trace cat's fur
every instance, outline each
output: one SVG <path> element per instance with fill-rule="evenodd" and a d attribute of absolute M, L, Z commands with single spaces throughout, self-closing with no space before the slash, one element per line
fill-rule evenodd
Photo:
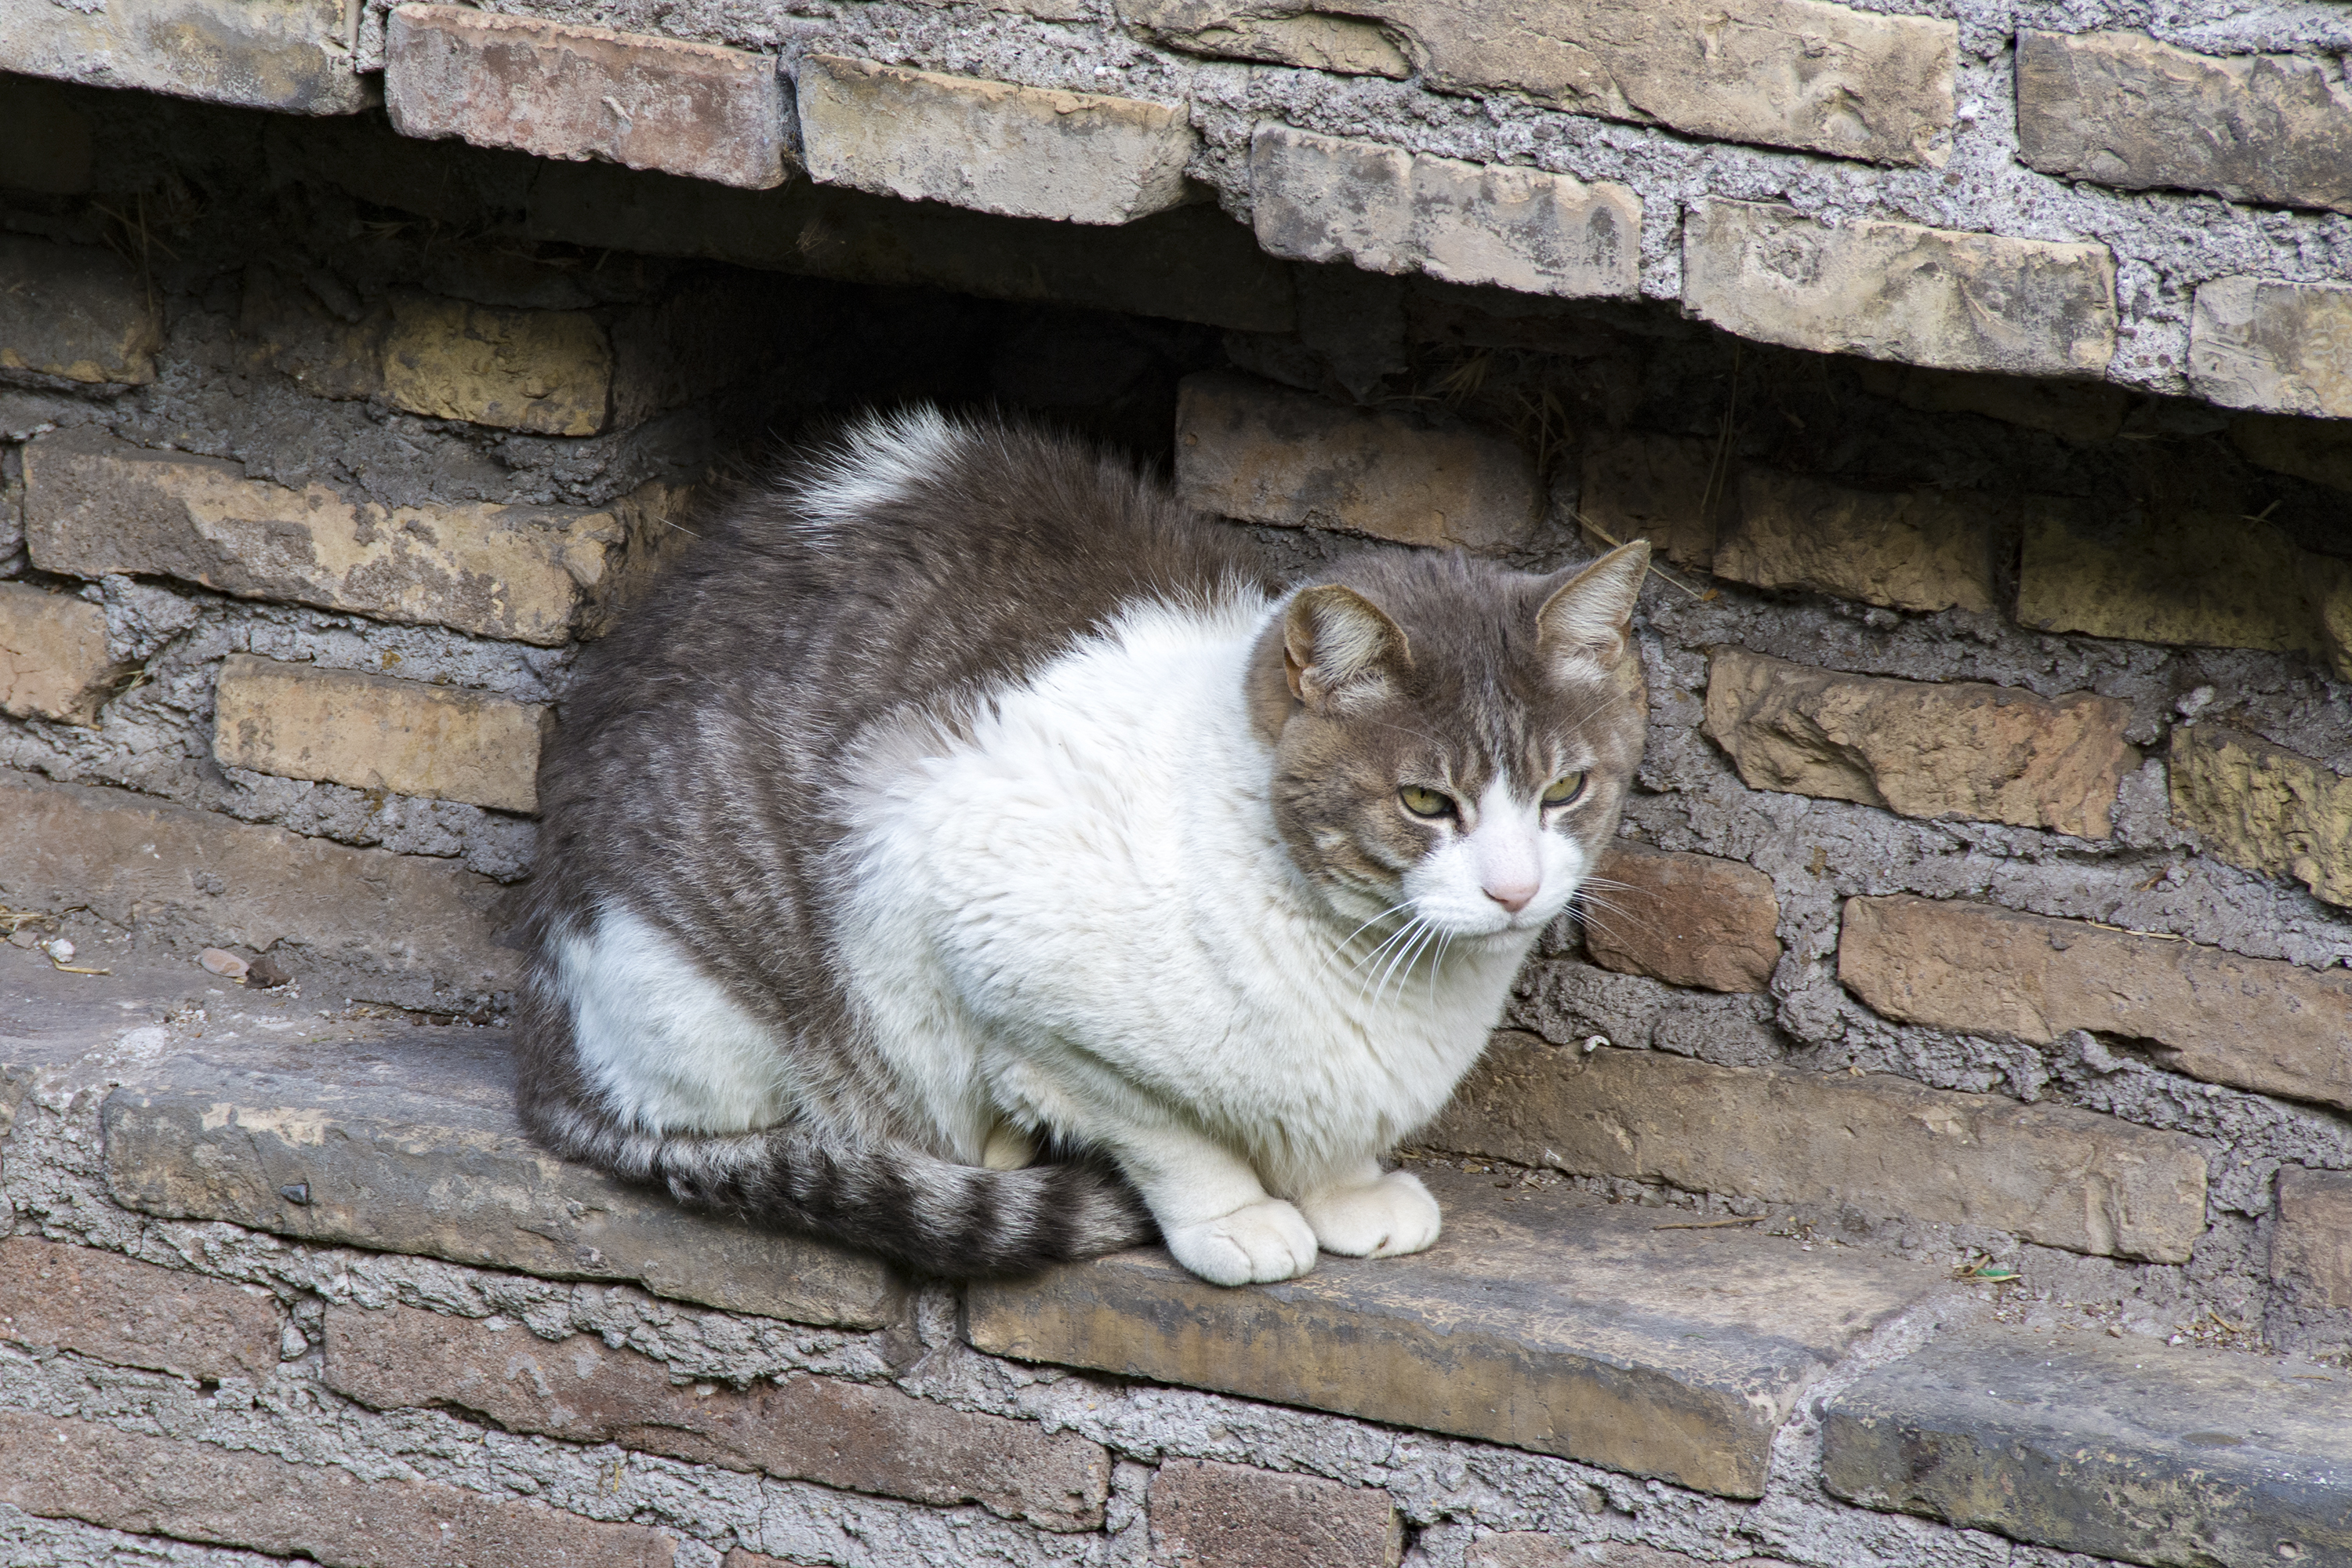
<path fill-rule="evenodd" d="M 1419 1250 L 1438 1236 L 1435 1202 L 1379 1157 L 1443 1106 L 1496 1022 L 1515 970 L 1611 837 L 1644 731 L 1645 697 L 1627 625 L 1648 557 L 1637 544 L 1576 574 L 1538 578 L 1449 554 L 1361 558 L 1286 595 L 1236 530 L 1198 519 L 1124 468 L 1055 437 L 919 410 L 864 423 L 733 510 L 586 665 L 541 778 L 545 818 L 520 1060 L 521 1113 L 547 1145 L 703 1205 L 814 1230 L 942 1274 L 1018 1270 L 1161 1235 L 1187 1268 L 1225 1284 L 1291 1277 L 1325 1249 L 1362 1256 Z M 1452 820 L 1407 809 L 1405 784 L 1459 801 Z M 1547 811 L 1537 795 L 1581 771 L 1583 794 Z"/>

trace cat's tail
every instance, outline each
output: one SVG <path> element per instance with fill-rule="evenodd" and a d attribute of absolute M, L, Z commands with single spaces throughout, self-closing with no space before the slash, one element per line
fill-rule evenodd
<path fill-rule="evenodd" d="M 957 1278 L 1017 1274 L 1157 1239 L 1159 1232 L 1139 1195 L 1108 1162 L 1093 1157 L 1004 1172 L 961 1165 L 904 1146 L 838 1142 L 789 1126 L 735 1135 L 653 1133 L 628 1127 L 577 1104 L 526 1095 L 520 1105 L 526 1125 L 551 1151 L 630 1180 L 664 1185 L 682 1205 L 743 1220 L 807 1231 L 890 1259 L 921 1274 Z"/>

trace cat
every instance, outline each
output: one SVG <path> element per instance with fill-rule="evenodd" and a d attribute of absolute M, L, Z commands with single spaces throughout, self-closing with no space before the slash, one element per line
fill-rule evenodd
<path fill-rule="evenodd" d="M 1381 1158 L 1443 1107 L 1484 1046 L 1523 958 L 1611 839 L 1646 729 L 1646 693 L 1629 627 L 1649 548 L 1629 543 L 1581 570 L 1534 576 L 1454 553 L 1365 553 L 1285 588 L 1242 531 L 1191 513 L 1160 485 L 1075 442 L 1013 424 L 916 409 L 869 416 L 734 504 L 615 633 L 589 650 L 541 773 L 543 826 L 518 1043 L 520 1113 L 548 1149 L 669 1190 L 683 1204 L 814 1232 L 944 1277 L 1020 1272 L 1160 1237 L 1185 1269 L 1223 1286 L 1291 1278 L 1331 1253 L 1391 1257 L 1431 1246 L 1442 1215 L 1421 1181 Z"/>

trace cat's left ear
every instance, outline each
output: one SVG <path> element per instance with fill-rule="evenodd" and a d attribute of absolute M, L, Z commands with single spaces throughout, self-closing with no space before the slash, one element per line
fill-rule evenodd
<path fill-rule="evenodd" d="M 1537 614 L 1538 648 L 1557 676 L 1602 674 L 1615 668 L 1631 647 L 1631 618 L 1650 563 L 1651 545 L 1644 540 L 1617 547 L 1568 580 L 1549 595 Z"/>

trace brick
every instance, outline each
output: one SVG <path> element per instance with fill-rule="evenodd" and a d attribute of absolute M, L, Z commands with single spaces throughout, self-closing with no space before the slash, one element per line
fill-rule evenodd
<path fill-rule="evenodd" d="M 1525 539 L 1539 516 L 1541 495 L 1533 461 L 1517 447 L 1475 432 L 1433 426 L 1405 415 L 1352 410 L 1317 397 L 1227 371 L 1188 376 L 1179 386 L 1175 472 L 1177 489 L 1188 504 L 1230 518 L 1276 526 L 1325 528 L 1414 544 L 1497 551 Z"/>
<path fill-rule="evenodd" d="M 30 78 L 0 79 L 0 187 L 47 195 L 84 195 L 91 189 L 93 121 L 71 89 Z"/>
<path fill-rule="evenodd" d="M 1255 234 L 1269 254 L 1311 262 L 1344 261 L 1379 274 L 1423 273 L 1444 280 L 1562 297 L 1633 297 L 1638 294 L 1642 203 L 1629 187 L 1610 183 L 1584 184 L 1568 176 L 1515 165 L 1473 163 L 1364 142 L 1338 140 L 1277 126 L 1261 126 L 1251 142 L 1250 175 Z"/>
<path fill-rule="evenodd" d="M 303 1240 L 427 1257 L 556 1279 L 630 1281 L 670 1299 L 797 1321 L 874 1329 L 899 1320 L 901 1288 L 876 1260 L 804 1237 L 684 1213 L 661 1190 L 634 1187 L 549 1157 L 527 1139 L 514 1115 L 509 1048 L 503 1040 L 439 1044 L 446 1031 L 419 1029 L 358 1045 L 235 1041 L 126 1073 L 102 1107 L 107 1186 L 119 1204 L 166 1218 L 220 1220 Z"/>
<path fill-rule="evenodd" d="M 154 1369 L 213 1382 L 236 1376 L 257 1385 L 277 1371 L 281 1331 L 278 1305 L 267 1291 L 147 1264 L 92 1248 L 16 1237 L 0 1240 L 0 1338 L 26 1345 L 66 1349 L 119 1365 Z"/>
<path fill-rule="evenodd" d="M 1922 411 L 1970 413 L 2086 444 L 2116 438 L 2132 405 L 2133 395 L 2122 387 L 2095 383 L 2043 380 L 1946 371 L 1864 361 L 1858 368 L 1864 389 Z"/>
<path fill-rule="evenodd" d="M 1910 816 L 2002 822 L 2095 839 L 2108 837 L 2120 779 L 2137 765 L 2137 754 L 2122 735 L 2130 711 L 2122 700 L 2079 691 L 2053 700 L 2014 689 L 1973 682 L 1928 683 L 1836 673 L 1726 647 L 1710 658 L 1704 731 L 1728 753 L 1748 787 L 1853 801 Z"/>
<path fill-rule="evenodd" d="M 1663 1052 L 1551 1047 L 1522 1033 L 1502 1032 L 1438 1123 L 1421 1136 L 1428 1146 L 1585 1175 L 1662 1182 L 1690 1191 L 1858 1211 L 1872 1216 L 1983 1226 L 2080 1254 L 2185 1263 L 2205 1226 L 2206 1160 L 2197 1141 L 2080 1110 L 1930 1089 L 1888 1074 L 1853 1079 L 1796 1069 L 1718 1067 Z"/>
<path fill-rule="evenodd" d="M 2273 1284 L 2295 1287 L 2312 1304 L 2336 1309 L 2352 1309 L 2352 1173 L 2281 1165 L 2277 1180 L 2277 1214 L 2271 1229 L 2268 1270 Z"/>
<path fill-rule="evenodd" d="M 820 54 L 803 59 L 796 80 L 803 157 L 812 180 L 903 199 L 935 201 L 989 214 L 1116 226 L 1178 205 L 1185 199 L 1183 169 L 1195 143 L 1184 109 L 1123 98 L 1022 87 Z"/>
<path fill-rule="evenodd" d="M 291 1463 L 270 1456 L 129 1433 L 103 1423 L 50 1416 L 22 1409 L 0 1409 L 0 1450 L 11 1458 L 0 1475 L 0 1500 L 39 1517 L 77 1519 L 103 1528 L 307 1558 L 331 1568 L 460 1568 L 488 1562 L 521 1568 L 668 1568 L 675 1552 L 674 1538 L 640 1526 L 593 1521 L 531 1503 L 509 1502 L 461 1488 L 402 1480 L 362 1481 L 337 1466 Z"/>
<path fill-rule="evenodd" d="M 2206 56 L 2125 31 L 2073 36 L 2023 31 L 2017 45 L 2018 132 L 2021 162 L 2041 172 L 2125 189 L 2174 188 L 2214 193 L 2236 201 L 2352 212 L 2352 97 L 2318 59 L 2285 55 Z"/>
<path fill-rule="evenodd" d="M 577 160 L 590 157 L 752 189 L 772 188 L 785 180 L 785 108 L 782 79 L 775 58 L 736 49 L 526 16 L 498 15 L 456 5 L 407 4 L 392 11 L 386 31 L 384 91 L 394 128 L 412 138 L 455 136 L 479 146 L 513 148 L 541 157 Z"/>
<path fill-rule="evenodd" d="M 380 397 L 384 388 L 383 342 L 391 323 L 390 306 L 382 303 L 365 311 L 358 321 L 347 321 L 330 312 L 309 289 L 287 279 L 267 263 L 247 267 L 241 293 L 237 328 L 239 355 L 247 369 L 271 369 L 288 376 L 311 395 L 340 399 Z"/>
<path fill-rule="evenodd" d="M 941 1506 L 975 1500 L 993 1512 L 1059 1531 L 1090 1531 L 1102 1523 L 1110 1462 L 1103 1447 L 1070 1434 L 1049 1434 L 1034 1423 L 958 1411 L 890 1388 L 805 1375 L 737 1388 L 675 1383 L 664 1363 L 584 1333 L 549 1342 L 524 1330 L 401 1307 L 377 1310 L 335 1307 L 327 1311 L 323 1379 L 337 1392 L 382 1411 L 442 1405 L 485 1416 L 508 1430 L 626 1448 Z"/>
<path fill-rule="evenodd" d="M 2208 1081 L 2352 1110 L 2352 1057 L 2343 1047 L 2352 1037 L 2352 971 L 2313 971 L 2284 962 L 2245 958 L 2221 949 L 1970 903 L 1893 896 L 1848 900 L 1839 945 L 1839 979 L 1876 1012 L 1902 1021 L 2047 1043 L 2077 1028 L 2151 1044 L 2163 1065 Z"/>
<path fill-rule="evenodd" d="M 2273 876 L 2293 876 L 2332 904 L 2352 907 L 2352 780 L 2312 759 L 2218 724 L 2176 727 L 2171 737 L 2168 772 L 2172 820 L 2199 833 L 2204 852 L 2238 866 Z"/>
<path fill-rule="evenodd" d="M 649 486 L 599 511 L 463 503 L 449 507 L 394 508 L 352 500 L 324 484 L 295 489 L 247 478 L 241 463 L 141 448 L 93 429 L 74 429 L 48 435 L 25 447 L 26 545 L 40 569 L 89 578 L 119 573 L 176 577 L 243 598 L 288 600 L 398 623 L 441 625 L 478 636 L 560 647 L 666 544 L 667 510 L 680 504 L 683 491 Z"/>
<path fill-rule="evenodd" d="M 1729 524 L 1736 501 L 1737 465 L 1712 441 L 1696 438 L 1626 435 L 1596 437 L 1586 443 L 1581 477 L 1580 518 L 1608 543 L 1646 538 L 1673 563 L 1709 570 L 1720 531 Z"/>
<path fill-rule="evenodd" d="M 279 776 L 323 781 L 523 813 L 537 811 L 536 779 L 540 744 L 549 709 L 491 695 L 366 673 L 325 669 L 233 654 L 224 661 L 218 679 L 213 751 L 220 763 Z"/>
<path fill-rule="evenodd" d="M 1969 492 L 1914 491 L 1885 493 L 1854 489 L 1805 476 L 1749 468 L 1739 475 L 1738 520 L 1714 552 L 1714 575 L 1766 588 L 1799 588 L 1906 610 L 1931 612 L 1957 607 L 1979 612 L 1994 610 L 1992 551 L 1997 509 L 1990 498 Z"/>
<path fill-rule="evenodd" d="M 1121 18 L 1170 47 L 1205 56 L 1302 67 L 1343 75 L 1366 75 L 1402 79 L 1412 75 L 1412 66 L 1391 28 L 1364 17 L 1334 16 L 1309 11 L 1283 15 L 1265 15 L 1271 7 L 1254 4 L 1244 16 L 1241 7 L 1209 0 L 1142 0 L 1121 8 Z"/>
<path fill-rule="evenodd" d="M 1199 1459 L 1163 1459 L 1147 1487 L 1151 1562 L 1192 1568 L 1257 1568 L 1279 1563 L 1313 1563 L 1323 1568 L 1395 1568 L 1402 1554 L 1402 1522 L 1388 1492 L 1320 1478 Z"/>
<path fill-rule="evenodd" d="M 28 371 L 87 384 L 147 384 L 155 379 L 154 355 L 162 344 L 162 326 L 154 302 L 135 269 L 110 249 L 67 246 L 0 234 L 0 370 Z"/>
<path fill-rule="evenodd" d="M 2297 1378 L 2277 1360 L 2095 1334 L 1981 1327 L 1871 1372 L 1826 1403 L 1822 1480 L 1832 1493 L 1870 1508 L 1900 1510 L 2064 1551 L 2150 1564 L 2352 1561 L 2352 1380 Z"/>
<path fill-rule="evenodd" d="M 2053 498 L 2028 498 L 2021 557 L 2017 618 L 2027 626 L 2151 642 L 2301 652 L 2352 679 L 2352 562 L 2298 550 L 2284 530 L 2235 513 L 2188 511 L 2156 517 L 2125 516 Z"/>
<path fill-rule="evenodd" d="M 100 605 L 26 584 L 0 584 L 0 711 L 19 718 L 39 716 L 92 728 L 121 669 L 109 655 L 104 611 Z"/>
<path fill-rule="evenodd" d="M 2028 375 L 2094 377 L 2103 374 L 2115 350 L 2114 261 L 2103 245 L 2040 241 L 1937 229 L 1900 222 L 1847 220 L 1832 227 L 1773 205 L 1709 200 L 1693 207 L 1685 228 L 1683 304 L 1696 315 L 1740 336 L 1810 352 L 1850 354 L 1943 369 Z"/>
<path fill-rule="evenodd" d="M 1734 994 L 1765 990 L 1782 951 L 1776 933 L 1780 910 L 1770 878 L 1741 863 L 1703 855 L 1663 852 L 1621 841 L 1612 846 L 1598 865 L 1583 899 L 1585 945 L 1595 963 L 1624 973 L 1648 975 L 1672 984 Z"/>
<path fill-rule="evenodd" d="M 282 941 L 306 970 L 328 970 L 337 996 L 465 1013 L 516 984 L 516 953 L 499 945 L 499 884 L 445 862 L 347 847 L 115 791 L 49 783 L 0 771 L 0 905 L 36 910 L 87 909 L 111 923 L 163 941 L 265 952 Z"/>
<path fill-rule="evenodd" d="M 0 71 L 74 81 L 96 87 L 135 89 L 295 114 L 339 115 L 361 112 L 377 102 L 376 83 L 356 72 L 351 52 L 358 16 L 340 0 L 117 0 L 87 9 L 48 4 L 48 0 L 0 0 Z"/>
<path fill-rule="evenodd" d="M 588 436 L 606 429 L 614 381 L 613 350 L 605 330 L 592 314 L 577 311 L 510 310 L 412 294 L 396 300 L 384 349 L 383 395 L 394 405 L 420 415 L 550 436 Z"/>
<path fill-rule="evenodd" d="M 2231 419 L 2228 434 L 2232 446 L 2252 463 L 2338 489 L 2352 491 L 2352 430 L 2340 422 L 2275 416 L 2250 415 Z"/>
<path fill-rule="evenodd" d="M 2352 417 L 2352 286 L 2233 277 L 2209 281 L 2197 289 L 2192 313 L 2188 375 L 2199 396 L 2228 407 L 2332 418 Z"/>
<path fill-rule="evenodd" d="M 1020 1359 L 1080 1366 L 1517 1447 L 1734 1497 L 1761 1495 L 1772 1435 L 1817 1377 L 1876 1325 L 1943 1289 L 1940 1268 L 1826 1247 L 1806 1255 L 1771 1239 L 1719 1230 L 1657 1232 L 1654 1213 L 1583 1202 L 1554 1192 L 1507 1198 L 1489 1181 L 1430 1167 L 1421 1173 L 1446 1212 L 1446 1233 L 1428 1252 L 1395 1259 L 1319 1258 L 1312 1273 L 1277 1285 L 1236 1291 L 1203 1284 L 1153 1247 L 1067 1266 L 1032 1280 L 976 1283 L 967 1289 L 967 1333 L 977 1349 Z"/>

